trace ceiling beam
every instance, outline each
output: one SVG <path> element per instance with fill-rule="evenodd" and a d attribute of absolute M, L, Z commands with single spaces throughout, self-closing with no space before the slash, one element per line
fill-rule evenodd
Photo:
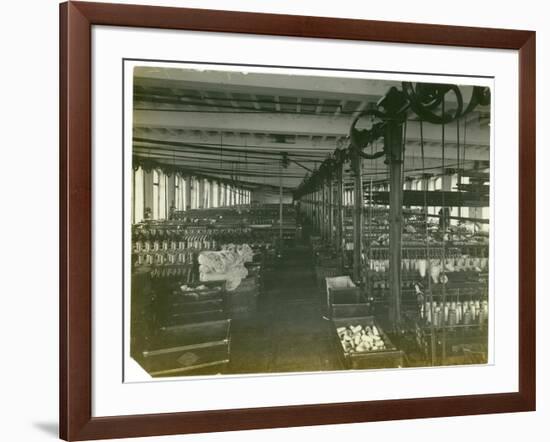
<path fill-rule="evenodd" d="M 321 71 L 318 76 L 294 75 L 279 75 L 256 73 L 248 73 L 210 70 L 202 71 L 190 69 L 164 68 L 137 67 L 134 72 L 134 85 L 146 88 L 174 88 L 194 90 L 201 89 L 210 91 L 231 92 L 264 95 L 285 96 L 294 95 L 305 98 L 342 99 L 362 101 L 371 96 L 375 100 L 385 94 L 391 86 L 399 86 L 400 82 L 392 81 L 355 78 L 332 77 L 324 76 Z"/>
<path fill-rule="evenodd" d="M 179 112 L 172 109 L 134 109 L 134 127 L 211 131 L 240 132 L 252 132 L 280 134 L 322 136 L 347 136 L 352 120 L 351 116 L 317 115 L 295 115 L 268 113 L 246 114 L 223 113 Z M 467 140 L 474 144 L 489 145 L 489 126 L 472 123 L 467 129 Z M 423 128 L 425 141 L 436 141 L 441 140 L 441 125 L 425 124 Z M 417 121 L 409 120 L 407 126 L 406 139 L 420 139 L 420 126 Z M 455 124 L 451 123 L 446 126 L 446 139 L 450 141 L 456 140 Z"/>

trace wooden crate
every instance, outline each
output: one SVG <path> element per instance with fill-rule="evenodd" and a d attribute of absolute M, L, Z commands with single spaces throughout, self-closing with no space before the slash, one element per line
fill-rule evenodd
<path fill-rule="evenodd" d="M 191 305 L 181 305 L 182 309 L 177 303 L 172 304 L 172 309 L 169 308 L 159 313 L 159 323 L 163 326 L 174 326 L 187 324 L 214 321 L 227 318 L 227 312 L 224 306 L 225 300 L 215 300 L 213 301 L 201 301 L 194 303 Z"/>
<path fill-rule="evenodd" d="M 395 347 L 387 336 L 376 322 L 372 316 L 360 316 L 362 317 L 334 318 L 331 320 L 332 324 L 331 331 L 333 335 L 333 343 L 338 356 L 344 367 L 348 369 L 370 369 L 395 368 L 403 366 L 403 353 Z M 350 352 L 344 350 L 337 332 L 337 328 L 351 326 L 349 325 L 376 326 L 384 343 L 386 348 L 382 350 L 363 352 Z"/>
<path fill-rule="evenodd" d="M 221 320 L 227 318 L 227 296 L 224 285 L 217 282 L 214 284 L 200 284 L 194 289 L 182 293 L 177 286 L 167 293 L 157 294 L 155 305 L 155 310 L 156 322 L 158 327 L 168 327 L 199 322 L 205 322 Z"/>
<path fill-rule="evenodd" d="M 325 293 L 326 289 L 326 277 L 335 277 L 341 274 L 340 266 L 322 266 L 316 265 L 315 268 L 316 277 L 317 285 L 321 293 Z"/>
<path fill-rule="evenodd" d="M 147 350 L 143 352 L 140 362 L 143 368 L 153 377 L 201 374 L 205 371 L 223 372 L 230 360 L 230 319 L 206 322 L 161 328 L 151 341 Z"/>
<path fill-rule="evenodd" d="M 361 293 L 360 288 L 355 285 L 349 276 L 336 276 L 334 277 L 325 277 L 327 314 L 332 315 L 334 305 L 339 304 L 361 304 Z"/>

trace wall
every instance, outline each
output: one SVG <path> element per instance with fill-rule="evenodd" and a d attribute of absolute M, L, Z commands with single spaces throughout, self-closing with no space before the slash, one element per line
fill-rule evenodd
<path fill-rule="evenodd" d="M 58 50 L 58 2 L 54 0 L 28 0 L 2 3 L 0 7 L 3 24 L 0 28 L 3 54 L 0 81 L 2 88 L 2 143 L 4 155 L 0 177 L 3 211 L 1 220 L 3 252 L 0 256 L 1 265 L 2 318 L 1 322 L 3 362 L 0 366 L 2 401 L 7 412 L 0 428 L 1 439 L 7 441 L 34 441 L 56 440 L 57 415 L 58 267 L 58 122 L 57 118 Z M 382 2 L 269 0 L 260 1 L 232 0 L 164 0 L 155 4 L 257 11 L 495 27 L 537 29 L 538 105 L 538 225 L 538 258 L 542 270 L 550 263 L 550 199 L 548 195 L 550 177 L 545 168 L 550 162 L 550 140 L 546 123 L 549 119 L 550 33 L 545 1 L 531 0 L 519 2 L 466 0 L 452 4 L 435 0 L 425 1 L 391 0 Z M 543 271 L 538 272 L 538 381 L 539 389 L 538 412 L 530 413 L 403 421 L 317 427 L 151 438 L 146 441 L 255 441 L 306 440 L 455 441 L 487 441 L 544 440 L 550 418 L 549 377 L 550 350 L 546 341 L 550 335 L 550 321 L 544 320 L 550 307 L 550 282 Z M 128 0 L 138 4 L 144 0 Z"/>

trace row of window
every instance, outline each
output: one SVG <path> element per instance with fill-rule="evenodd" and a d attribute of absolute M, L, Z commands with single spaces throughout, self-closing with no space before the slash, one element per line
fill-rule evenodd
<path fill-rule="evenodd" d="M 154 169 L 150 171 L 144 171 L 141 167 L 133 172 L 133 186 L 132 222 L 137 223 L 145 219 L 163 220 L 169 217 L 171 210 L 183 211 L 189 209 L 221 207 L 251 203 L 251 191 L 238 186 L 228 184 L 211 179 L 188 176 L 181 176 L 177 174 L 166 175 L 162 170 Z"/>

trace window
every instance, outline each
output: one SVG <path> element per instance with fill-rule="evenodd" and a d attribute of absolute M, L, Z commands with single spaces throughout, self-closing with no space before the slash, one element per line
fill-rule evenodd
<path fill-rule="evenodd" d="M 167 198 L 167 181 L 168 177 L 160 170 L 153 170 L 153 219 L 166 219 L 168 205 Z"/>
<path fill-rule="evenodd" d="M 196 204 L 196 208 L 201 208 L 201 187 L 200 180 L 198 177 L 195 181 L 195 192 Z"/>
<path fill-rule="evenodd" d="M 196 209 L 199 208 L 199 199 L 200 195 L 199 188 L 199 180 L 196 178 L 192 178 L 192 209 Z"/>
<path fill-rule="evenodd" d="M 226 204 L 227 206 L 231 206 L 232 205 L 231 196 L 231 187 L 232 186 L 228 185 L 226 187 Z"/>
<path fill-rule="evenodd" d="M 159 171 L 155 169 L 153 172 L 153 198 L 152 219 L 159 219 L 160 211 L 160 193 L 159 189 L 160 183 L 160 175 Z"/>
<path fill-rule="evenodd" d="M 187 208 L 190 203 L 190 201 L 188 201 L 189 191 L 188 189 L 190 185 L 188 177 L 183 177 L 182 175 L 181 179 L 181 183 L 180 188 L 181 186 L 182 204 L 182 210 L 187 210 Z"/>
<path fill-rule="evenodd" d="M 207 204 L 204 206 L 209 208 L 213 207 L 213 196 L 212 181 L 208 180 L 205 180 L 205 188 L 207 199 Z"/>
<path fill-rule="evenodd" d="M 350 206 L 354 204 L 354 190 L 350 190 L 349 192 L 348 190 L 348 205 L 350 205 Z"/>
<path fill-rule="evenodd" d="M 175 175 L 175 204 L 176 210 L 186 210 L 186 182 L 185 178 L 179 175 Z"/>
<path fill-rule="evenodd" d="M 194 208 L 197 209 L 201 208 L 201 186 L 200 181 L 202 181 L 198 178 L 193 179 L 194 199 Z"/>
<path fill-rule="evenodd" d="M 144 218 L 144 172 L 141 166 L 138 170 L 134 171 L 133 200 L 133 222 L 137 223 L 141 222 Z"/>
<path fill-rule="evenodd" d="M 159 210 L 159 219 L 167 219 L 167 212 L 169 207 L 167 187 L 168 187 L 168 177 L 161 170 L 160 174 L 159 197 L 160 201 Z"/>
<path fill-rule="evenodd" d="M 208 208 L 209 206 L 210 201 L 209 188 L 209 183 L 207 179 L 202 179 L 201 185 L 202 187 L 201 204 L 203 208 Z"/>
<path fill-rule="evenodd" d="M 217 181 L 213 181 L 212 185 L 213 193 L 212 197 L 213 207 L 219 207 L 219 185 Z"/>
<path fill-rule="evenodd" d="M 214 207 L 219 207 L 221 206 L 220 195 L 220 183 L 216 181 L 214 181 Z"/>

